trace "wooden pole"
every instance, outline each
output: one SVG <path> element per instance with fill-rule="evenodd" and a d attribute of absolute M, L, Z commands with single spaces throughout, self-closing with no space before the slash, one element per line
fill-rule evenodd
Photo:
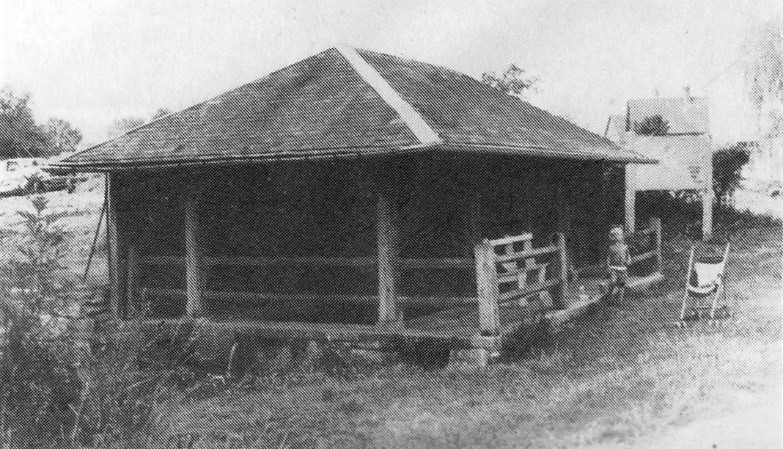
<path fill-rule="evenodd" d="M 134 296 L 136 289 L 136 285 L 138 269 L 138 251 L 136 246 L 133 242 L 129 242 L 127 249 L 126 270 L 126 286 L 124 302 L 126 305 L 126 311 L 130 309 L 127 305 L 132 305 L 134 302 Z"/>
<path fill-rule="evenodd" d="M 713 207 L 712 209 L 713 197 L 711 189 L 704 189 L 702 192 L 702 239 L 706 241 L 710 239 L 712 235 Z"/>
<path fill-rule="evenodd" d="M 477 293 L 479 304 L 479 330 L 481 335 L 490 336 L 498 335 L 500 328 L 498 306 L 499 292 L 497 280 L 497 270 L 494 252 L 489 240 L 485 239 L 475 246 L 474 254 L 476 265 Z"/>
<path fill-rule="evenodd" d="M 635 220 L 636 222 L 635 210 L 636 188 L 634 178 L 634 167 L 630 164 L 625 165 L 625 232 L 632 235 L 635 231 Z"/>
<path fill-rule="evenodd" d="M 107 173 L 105 179 L 105 193 L 107 204 L 107 224 L 108 258 L 109 294 L 110 308 L 112 315 L 116 320 L 122 318 L 122 291 L 120 261 L 119 249 L 120 251 L 118 216 L 118 202 L 116 174 L 112 173 Z"/>
<path fill-rule="evenodd" d="M 384 187 L 378 189 L 377 204 L 377 241 L 378 263 L 378 287 L 379 303 L 377 324 L 385 324 L 394 323 L 400 320 L 397 304 L 399 271 L 399 220 L 397 206 Z"/>
<path fill-rule="evenodd" d="M 105 197 L 99 217 L 99 220 L 96 229 L 88 258 L 83 277 L 82 278 L 82 282 L 86 282 L 94 255 L 97 244 L 98 239 L 103 221 L 103 218 L 106 213 L 108 198 L 105 193 Z"/>
<path fill-rule="evenodd" d="M 186 195 L 185 208 L 185 230 L 186 294 L 187 298 L 186 311 L 186 315 L 190 317 L 196 317 L 202 315 L 202 284 L 201 261 L 201 252 L 199 238 L 198 208 L 199 196 L 199 192 L 191 185 Z"/>
<path fill-rule="evenodd" d="M 712 145 L 711 139 L 707 136 L 708 141 L 706 146 L 707 150 L 703 156 L 703 161 L 704 183 L 702 191 L 702 238 L 704 241 L 711 239 L 713 230 L 713 198 L 714 194 L 712 186 L 713 182 Z"/>
<path fill-rule="evenodd" d="M 564 308 L 569 286 L 568 285 L 568 262 L 566 246 L 566 236 L 560 232 L 557 237 L 557 242 L 560 266 L 559 274 L 561 290 L 560 291 L 560 296 L 557 300 L 555 306 L 557 308 Z"/>

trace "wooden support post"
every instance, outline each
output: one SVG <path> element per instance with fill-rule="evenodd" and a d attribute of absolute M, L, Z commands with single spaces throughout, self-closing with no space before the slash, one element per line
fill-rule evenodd
<path fill-rule="evenodd" d="M 499 292 L 497 280 L 497 269 L 495 261 L 494 251 L 488 239 L 485 239 L 476 246 L 474 251 L 476 266 L 477 292 L 479 304 L 479 330 L 481 335 L 490 336 L 498 335 L 500 328 L 498 305 Z"/>
<path fill-rule="evenodd" d="M 555 308 L 561 309 L 565 307 L 566 296 L 568 292 L 568 260 L 566 248 L 566 236 L 560 232 L 557 237 L 557 242 L 560 266 L 559 272 L 560 284 L 560 293 L 559 298 L 556 299 L 555 304 Z"/>
<path fill-rule="evenodd" d="M 105 177 L 105 193 L 107 204 L 107 229 L 108 251 L 109 298 L 109 305 L 112 315 L 115 319 L 121 319 L 123 314 L 123 289 L 121 272 L 120 239 L 120 233 L 118 215 L 118 195 L 117 190 L 118 186 L 116 174 L 112 173 L 107 173 Z"/>
<path fill-rule="evenodd" d="M 712 142 L 709 136 L 704 136 L 707 140 L 707 148 L 702 157 L 702 170 L 704 174 L 703 178 L 702 201 L 702 239 L 706 241 L 711 239 L 713 230 L 713 202 L 714 198 L 713 185 L 713 168 L 712 159 L 713 153 L 712 146 Z"/>
<path fill-rule="evenodd" d="M 565 185 L 561 184 L 557 187 L 556 195 L 557 217 L 557 232 L 565 238 L 564 247 L 567 255 L 569 254 L 568 249 L 568 241 L 571 235 L 571 215 L 570 206 L 568 200 L 568 191 Z M 570 267 L 565 271 L 569 274 Z"/>
<path fill-rule="evenodd" d="M 625 167 L 625 221 L 624 225 L 626 233 L 631 234 L 635 233 L 635 223 L 636 219 L 635 212 L 636 187 L 635 182 L 634 171 L 635 167 L 628 163 Z"/>
<path fill-rule="evenodd" d="M 654 234 L 656 250 L 656 271 L 662 272 L 663 268 L 662 253 L 662 228 L 661 219 L 657 217 L 654 217 L 650 219 L 651 226 L 654 230 Z"/>
<path fill-rule="evenodd" d="M 397 207 L 393 199 L 384 188 L 379 188 L 377 202 L 377 240 L 378 262 L 378 287 L 379 303 L 377 324 L 390 324 L 401 320 L 397 305 L 399 270 L 399 220 Z"/>
<path fill-rule="evenodd" d="M 702 239 L 706 241 L 711 239 L 712 234 L 713 208 L 713 196 L 711 188 L 702 190 Z"/>
<path fill-rule="evenodd" d="M 126 281 L 125 298 L 124 302 L 126 306 L 125 309 L 127 314 L 131 309 L 131 307 L 127 307 L 134 303 L 134 296 L 136 293 L 136 284 L 138 276 L 138 251 L 136 246 L 133 242 L 129 242 L 127 249 L 126 270 Z"/>
<path fill-rule="evenodd" d="M 190 317 L 196 317 L 202 315 L 202 288 L 201 255 L 199 237 L 199 221 L 198 212 L 199 192 L 191 185 L 186 195 L 184 220 L 185 242 L 186 295 L 187 299 L 186 308 L 186 315 Z"/>

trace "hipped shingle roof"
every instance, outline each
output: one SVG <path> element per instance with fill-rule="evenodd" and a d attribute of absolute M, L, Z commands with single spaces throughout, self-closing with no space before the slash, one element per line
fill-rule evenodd
<path fill-rule="evenodd" d="M 215 98 L 161 118 L 62 160 L 58 165 L 84 170 L 113 170 L 127 167 L 179 165 L 198 163 L 224 163 L 230 161 L 283 160 L 320 157 L 369 156 L 416 151 L 446 151 L 499 152 L 504 154 L 624 162 L 655 162 L 642 156 L 618 147 L 606 139 L 458 72 L 428 64 L 379 53 L 346 47 L 329 49 Z"/>

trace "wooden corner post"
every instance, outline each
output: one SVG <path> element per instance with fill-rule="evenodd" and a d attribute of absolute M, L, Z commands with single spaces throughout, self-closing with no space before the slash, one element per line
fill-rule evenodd
<path fill-rule="evenodd" d="M 490 336 L 498 335 L 500 331 L 499 314 L 498 308 L 499 292 L 497 280 L 497 269 L 495 261 L 495 256 L 493 248 L 488 240 L 484 239 L 475 246 L 474 252 L 476 267 L 476 275 L 477 293 L 479 305 L 479 330 L 481 335 Z"/>
<path fill-rule="evenodd" d="M 378 289 L 379 303 L 377 324 L 390 324 L 400 321 L 400 314 L 397 303 L 399 272 L 399 225 L 398 208 L 393 198 L 389 193 L 388 189 L 381 186 L 377 191 L 377 241 L 378 263 Z"/>
<path fill-rule="evenodd" d="M 119 201 L 117 175 L 114 173 L 107 173 L 105 177 L 105 192 L 107 208 L 106 232 L 108 243 L 108 265 L 109 287 L 109 306 L 112 316 L 116 319 L 121 319 L 123 315 L 123 289 L 120 251 L 122 247 L 120 240 L 120 232 L 118 212 L 119 207 L 118 202 Z"/>
<path fill-rule="evenodd" d="M 199 200 L 200 192 L 191 184 L 186 192 L 184 220 L 185 248 L 186 314 L 189 317 L 197 317 L 201 315 L 203 311 L 202 296 L 202 282 L 201 251 L 199 237 Z"/>

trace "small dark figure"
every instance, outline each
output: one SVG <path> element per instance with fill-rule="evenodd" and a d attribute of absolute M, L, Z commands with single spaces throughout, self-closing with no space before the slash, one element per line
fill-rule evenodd
<path fill-rule="evenodd" d="M 621 303 L 624 298 L 625 289 L 628 279 L 628 267 L 631 262 L 631 258 L 629 250 L 624 240 L 623 231 L 620 227 L 614 227 L 610 232 L 610 244 L 607 259 L 607 264 L 611 283 L 610 286 L 609 297 L 613 299 L 617 298 Z"/>

